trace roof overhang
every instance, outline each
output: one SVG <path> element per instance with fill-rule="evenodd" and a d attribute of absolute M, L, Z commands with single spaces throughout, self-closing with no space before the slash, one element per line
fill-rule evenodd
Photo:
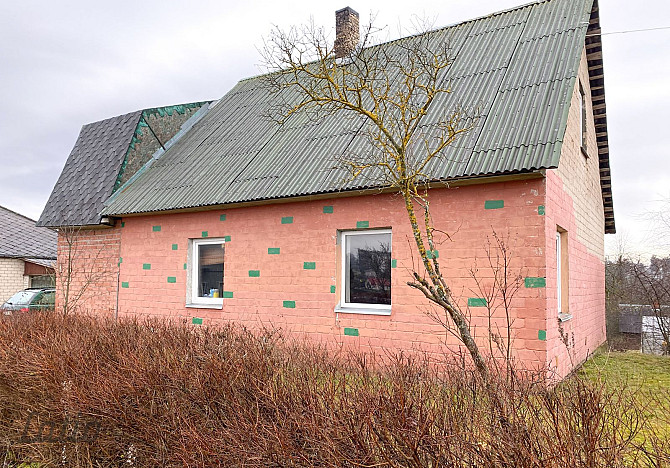
<path fill-rule="evenodd" d="M 600 178 L 604 209 L 605 225 L 605 233 L 616 234 L 611 183 L 611 177 L 609 161 L 609 153 L 604 78 L 601 31 L 598 0 L 594 0 L 585 42 L 594 119 L 599 158 Z"/>
<path fill-rule="evenodd" d="M 166 210 L 130 213 L 120 213 L 109 215 L 110 219 L 119 219 L 123 218 L 167 214 L 196 212 L 238 208 L 274 204 L 279 204 L 352 197 L 390 193 L 397 193 L 398 189 L 387 187 L 370 187 L 372 188 L 344 190 L 299 196 L 295 196 L 245 201 L 225 204 L 207 205 Z M 435 180 L 419 188 L 453 188 L 472 185 L 486 184 L 519 180 L 537 179 L 546 177 L 546 169 L 537 169 L 537 170 L 499 174 L 472 176 L 466 176 L 444 180 Z"/>

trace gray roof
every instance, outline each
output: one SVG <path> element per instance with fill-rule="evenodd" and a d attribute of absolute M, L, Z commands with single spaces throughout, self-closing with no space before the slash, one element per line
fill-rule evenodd
<path fill-rule="evenodd" d="M 178 128 L 170 127 L 162 142 L 156 135 L 162 136 L 159 128 L 153 129 L 149 128 L 147 122 L 162 119 L 166 119 L 179 114 L 183 115 L 176 123 L 181 123 L 189 117 L 192 111 L 197 111 L 204 103 L 194 103 L 141 110 L 89 124 L 83 126 L 61 174 L 38 221 L 39 226 L 73 226 L 98 225 L 102 219 L 100 214 L 105 202 L 119 185 L 130 156 L 147 159 L 146 155 L 136 155 L 135 147 L 150 156 L 165 141 L 177 132 Z"/>
<path fill-rule="evenodd" d="M 99 214 L 104 202 L 111 194 L 123 158 L 127 150 L 140 118 L 141 110 L 83 126 L 61 174 L 39 219 L 39 224 L 48 226 L 69 225 L 94 225 L 100 222 Z"/>
<path fill-rule="evenodd" d="M 27 257 L 22 259 L 26 261 L 27 262 L 32 263 L 36 265 L 42 266 L 46 268 L 55 268 L 56 264 L 56 259 L 43 259 Z"/>
<path fill-rule="evenodd" d="M 0 206 L 0 257 L 9 258 L 56 259 L 57 251 L 57 233 L 47 228 L 37 226 L 35 221 L 6 208 Z"/>
<path fill-rule="evenodd" d="M 452 93 L 442 95 L 431 107 L 421 124 L 435 123 L 456 106 L 481 108 L 477 126 L 461 140 L 447 150 L 442 159 L 431 167 L 430 174 L 436 181 L 499 174 L 518 173 L 557 167 L 565 132 L 568 112 L 589 23 L 597 24 L 597 4 L 592 0 L 549 0 L 538 2 L 441 29 L 436 33 L 440 40 L 449 42 L 455 56 L 454 62 L 444 73 L 443 80 L 451 82 Z M 363 153 L 370 150 L 368 140 L 360 135 L 361 121 L 331 114 L 317 123 L 302 114 L 295 114 L 281 127 L 264 117 L 276 98 L 269 93 L 260 76 L 239 82 L 177 143 L 108 201 L 103 213 L 115 216 L 130 214 L 194 208 L 370 188 L 364 181 L 342 183 L 347 174 L 332 168 L 335 157 L 344 153 Z M 609 172 L 607 155 L 601 151 L 601 172 L 604 164 Z M 382 45 L 391 51 L 398 46 L 398 40 Z"/>

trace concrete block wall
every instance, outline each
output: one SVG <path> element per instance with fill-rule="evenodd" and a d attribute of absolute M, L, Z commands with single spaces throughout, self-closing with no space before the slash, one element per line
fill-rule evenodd
<path fill-rule="evenodd" d="M 237 208 L 233 209 L 123 218 L 121 230 L 119 312 L 123 315 L 152 315 L 176 318 L 205 325 L 233 321 L 251 327 L 266 326 L 280 328 L 286 333 L 309 337 L 326 345 L 364 350 L 418 350 L 438 353 L 460 351 L 457 341 L 428 315 L 436 311 L 420 293 L 406 285 L 416 257 L 404 203 L 397 195 L 380 194 L 365 196 Z M 515 355 L 528 366 L 544 366 L 546 358 L 545 258 L 544 181 L 538 178 L 431 190 L 430 201 L 436 228 L 451 235 L 451 240 L 441 234 L 437 249 L 442 269 L 459 304 L 470 316 L 480 343 L 487 343 L 487 308 L 468 304 L 468 299 L 481 297 L 470 275 L 474 267 L 486 288 L 492 283 L 492 273 L 487 266 L 486 243 L 493 230 L 507 238 L 513 251 L 512 269 L 527 278 L 514 299 L 513 307 Z M 353 230 L 359 226 L 392 229 L 392 257 L 396 266 L 392 270 L 392 314 L 388 316 L 335 313 L 340 291 L 338 230 Z M 186 308 L 189 239 L 205 238 L 225 238 L 224 304 L 222 310 Z M 499 318 L 503 312 L 498 309 L 494 322 L 504 334 L 505 327 Z M 313 262 L 315 268 L 305 269 L 305 262 Z"/>
<path fill-rule="evenodd" d="M 56 310 L 63 310 L 67 294 L 70 312 L 112 315 L 116 312 L 116 305 L 118 285 L 119 256 L 121 241 L 121 227 L 107 229 L 93 230 L 77 230 L 59 231 L 58 242 L 58 258 L 56 268 Z M 70 261 L 72 268 L 67 268 Z"/>
<path fill-rule="evenodd" d="M 0 305 L 8 299 L 15 293 L 21 290 L 29 287 L 29 276 L 24 275 L 24 262 L 22 259 L 0 258 Z"/>
<path fill-rule="evenodd" d="M 547 291 L 547 364 L 560 377 L 564 376 L 576 365 L 582 362 L 606 339 L 605 324 L 604 212 L 600 182 L 597 144 L 592 112 L 586 56 L 583 51 L 579 72 L 579 79 L 575 83 L 568 118 L 568 122 L 558 169 L 547 171 L 546 185 L 547 199 L 546 213 Z M 559 323 L 557 319 L 556 259 L 555 238 L 557 226 L 567 230 L 569 271 L 569 314 L 573 315 L 569 321 Z M 587 155 L 581 151 L 579 103 L 579 81 L 586 95 L 587 113 Z"/>

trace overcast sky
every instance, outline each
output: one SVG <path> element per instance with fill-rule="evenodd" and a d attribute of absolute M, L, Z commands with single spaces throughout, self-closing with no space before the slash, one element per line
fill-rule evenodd
<path fill-rule="evenodd" d="M 347 5 L 340 1 L 264 1 L 258 2 L 141 0 L 104 2 L 86 1 L 0 1 L 0 204 L 37 220 L 83 124 L 145 108 L 221 98 L 238 80 L 259 73 L 257 49 L 274 24 L 285 27 L 306 22 L 310 19 L 334 33 L 334 11 Z M 670 197 L 670 173 L 668 169 L 668 110 L 670 106 L 670 29 L 659 31 L 603 35 L 606 92 L 615 213 L 618 232 L 627 239 L 628 250 L 645 255 L 658 251 L 648 235 L 649 226 L 640 216 L 659 207 L 658 201 Z M 391 39 L 399 36 L 399 25 L 410 26 L 412 16 L 431 19 L 436 26 L 443 26 L 519 5 L 524 0 L 449 0 L 414 2 L 392 0 L 357 0 L 349 5 L 361 14 L 361 22 L 366 24 L 374 13 L 377 26 L 386 26 Z M 603 33 L 670 26 L 670 4 L 665 0 L 600 0 Z M 608 251 L 612 251 L 616 240 L 608 235 Z"/>

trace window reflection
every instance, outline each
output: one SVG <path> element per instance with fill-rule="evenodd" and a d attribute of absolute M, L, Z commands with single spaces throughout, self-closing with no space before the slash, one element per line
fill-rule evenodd
<path fill-rule="evenodd" d="M 391 233 L 379 234 L 371 234 L 349 235 L 345 236 L 346 267 L 346 277 L 345 302 L 350 303 L 377 304 L 391 305 Z"/>
<path fill-rule="evenodd" d="M 198 246 L 198 272 L 199 288 L 198 297 L 212 297 L 216 298 L 221 297 L 221 293 L 223 289 L 224 257 L 224 244 L 205 244 Z"/>

